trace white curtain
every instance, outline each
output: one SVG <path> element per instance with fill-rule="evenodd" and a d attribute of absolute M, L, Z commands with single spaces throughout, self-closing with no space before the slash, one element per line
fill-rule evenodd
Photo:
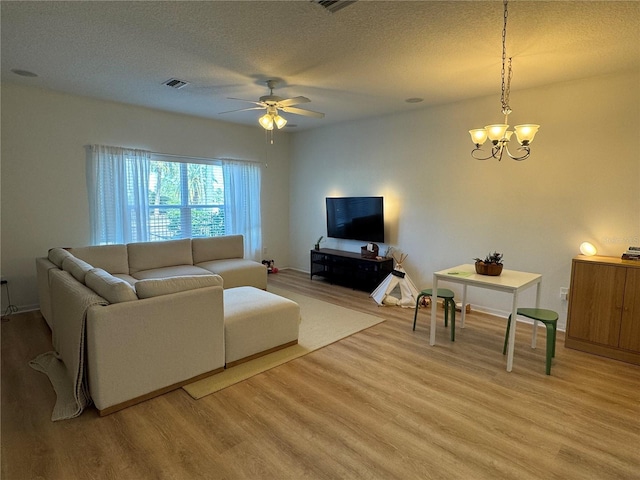
<path fill-rule="evenodd" d="M 151 153 L 147 151 L 117 147 L 94 145 L 89 148 L 87 175 L 90 214 L 91 244 L 116 244 L 145 241 L 149 240 L 148 188 Z"/>
<path fill-rule="evenodd" d="M 242 234 L 244 238 L 244 257 L 259 261 L 262 249 L 261 220 L 261 168 L 258 163 L 240 162 L 229 160 L 223 160 L 225 219 L 225 234 Z"/>

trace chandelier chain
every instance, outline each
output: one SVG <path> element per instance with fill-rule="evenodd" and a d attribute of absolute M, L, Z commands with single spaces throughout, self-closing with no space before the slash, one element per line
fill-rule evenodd
<path fill-rule="evenodd" d="M 502 112 L 505 116 L 511 113 L 511 109 L 509 105 L 510 88 L 511 78 L 512 76 L 511 57 L 509 58 L 508 67 L 506 70 L 505 67 L 507 58 L 506 53 L 506 36 L 507 30 L 508 8 L 507 9 L 508 0 L 504 0 L 504 18 L 502 36 L 502 60 L 501 79 L 502 83 L 501 88 L 501 94 Z M 505 83 L 505 73 L 507 74 Z"/>

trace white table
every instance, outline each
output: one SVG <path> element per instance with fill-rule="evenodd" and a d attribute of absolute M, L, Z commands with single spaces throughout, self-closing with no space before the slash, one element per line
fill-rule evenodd
<path fill-rule="evenodd" d="M 512 309 L 511 316 L 512 320 L 509 339 L 506 371 L 511 372 L 512 368 L 515 338 L 518 298 L 520 292 L 536 284 L 536 296 L 535 307 L 539 308 L 542 274 L 530 273 L 504 269 L 500 276 L 489 276 L 476 274 L 474 264 L 464 264 L 433 273 L 433 292 L 437 292 L 438 282 L 443 281 L 463 284 L 461 329 L 464 325 L 466 309 L 466 295 L 468 286 L 484 288 L 512 294 Z M 431 318 L 430 345 L 435 345 L 436 331 L 436 303 L 434 300 L 431 304 Z M 534 330 L 532 342 L 532 347 L 535 348 L 537 322 L 534 322 Z"/>

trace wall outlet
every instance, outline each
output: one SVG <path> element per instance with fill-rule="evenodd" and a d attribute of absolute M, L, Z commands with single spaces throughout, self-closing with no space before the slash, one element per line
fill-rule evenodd
<path fill-rule="evenodd" d="M 268 254 L 268 249 L 265 245 L 263 248 L 263 254 L 266 255 Z"/>
<path fill-rule="evenodd" d="M 568 296 L 569 288 L 565 287 L 561 287 L 560 290 L 560 299 L 565 301 L 568 300 Z"/>

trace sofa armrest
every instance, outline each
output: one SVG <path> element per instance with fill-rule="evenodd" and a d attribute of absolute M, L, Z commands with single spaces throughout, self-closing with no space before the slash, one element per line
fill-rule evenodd
<path fill-rule="evenodd" d="M 189 379 L 220 369 L 224 366 L 224 321 L 222 288 L 218 286 L 202 288 L 130 302 L 91 307 L 87 316 L 87 362 L 90 393 L 95 405 L 102 412 L 110 412 L 148 398 L 185 383 Z"/>
<path fill-rule="evenodd" d="M 42 315 L 45 319 L 51 330 L 53 330 L 53 320 L 50 289 L 49 276 L 50 270 L 54 269 L 58 270 L 58 267 L 46 257 L 36 258 L 36 269 L 38 294 L 40 310 Z"/>

